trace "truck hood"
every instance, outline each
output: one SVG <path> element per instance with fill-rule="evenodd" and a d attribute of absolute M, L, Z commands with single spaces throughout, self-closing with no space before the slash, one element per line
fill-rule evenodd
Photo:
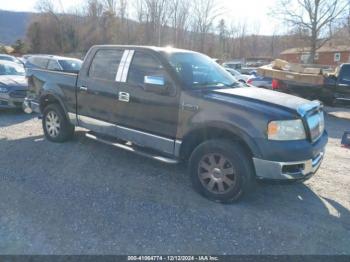
<path fill-rule="evenodd" d="M 258 88 L 251 87 L 244 87 L 240 88 L 220 89 L 213 90 L 213 92 L 218 95 L 221 95 L 228 98 L 233 97 L 250 100 L 250 101 L 261 102 L 277 106 L 281 108 L 284 108 L 290 111 L 297 112 L 299 108 L 305 105 L 310 103 L 310 101 L 302 98 L 291 95 L 286 94 L 279 92 Z"/>

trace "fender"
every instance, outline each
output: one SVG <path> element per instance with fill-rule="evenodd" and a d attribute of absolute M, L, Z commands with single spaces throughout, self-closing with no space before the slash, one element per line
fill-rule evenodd
<path fill-rule="evenodd" d="M 40 108 L 41 112 L 43 112 L 43 103 L 45 98 L 49 97 L 53 99 L 54 100 L 58 101 L 58 102 L 64 111 L 67 118 L 67 119 L 71 119 L 70 118 L 68 114 L 68 111 L 64 103 L 63 104 L 63 99 L 64 95 L 61 89 L 57 85 L 53 84 L 53 85 L 46 83 L 43 87 L 39 98 Z"/>
<path fill-rule="evenodd" d="M 193 134 L 206 132 L 207 129 L 210 133 L 211 130 L 216 130 L 231 134 L 236 137 L 242 140 L 250 150 L 254 156 L 255 157 L 259 157 L 263 156 L 255 140 L 246 132 L 237 126 L 223 122 L 217 121 L 213 121 L 209 122 L 204 122 L 195 126 L 194 126 L 189 130 L 186 133 L 183 138 L 183 141 L 187 141 L 185 140 Z M 183 150 L 182 146 L 179 151 Z"/>

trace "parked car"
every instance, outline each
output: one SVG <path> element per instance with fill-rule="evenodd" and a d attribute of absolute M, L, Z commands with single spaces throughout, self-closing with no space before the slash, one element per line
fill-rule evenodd
<path fill-rule="evenodd" d="M 233 76 L 239 81 L 246 83 L 250 77 L 249 75 L 242 74 L 234 69 L 229 68 L 225 68 L 225 70 L 231 74 Z"/>
<path fill-rule="evenodd" d="M 0 63 L 0 108 L 21 108 L 28 88 L 28 85 L 25 76 L 25 71 L 22 65 L 13 62 L 1 60 Z"/>
<path fill-rule="evenodd" d="M 8 61 L 12 62 L 22 65 L 24 64 L 17 58 L 13 56 L 4 54 L 0 54 L 0 60 L 3 61 Z"/>
<path fill-rule="evenodd" d="M 47 55 L 32 55 L 26 60 L 25 65 L 26 68 L 32 68 L 45 69 L 53 71 L 58 71 L 74 73 L 80 72 L 79 71 L 82 65 L 82 61 L 78 59 L 66 57 Z"/>
<path fill-rule="evenodd" d="M 169 164 L 175 164 L 181 161 L 188 163 L 190 177 L 194 188 L 210 199 L 221 202 L 233 202 L 251 189 L 256 179 L 299 180 L 303 181 L 311 177 L 320 167 L 328 137 L 324 127 L 324 118 L 321 104 L 278 92 L 251 87 L 245 87 L 219 65 L 207 56 L 194 52 L 185 50 L 139 46 L 94 46 L 89 51 L 79 74 L 71 74 L 35 69 L 27 71 L 31 90 L 24 104 L 26 112 L 36 111 L 42 114 L 43 128 L 46 138 L 53 142 L 65 142 L 73 136 L 76 125 L 90 130 L 87 136 L 92 139 L 134 152 Z"/>
<path fill-rule="evenodd" d="M 29 54 L 25 54 L 27 55 L 24 55 L 18 58 L 22 63 L 24 66 L 30 56 L 33 56 Z"/>
<path fill-rule="evenodd" d="M 213 61 L 220 65 L 222 64 L 223 60 L 222 59 L 214 58 L 213 57 Z"/>
<path fill-rule="evenodd" d="M 242 63 L 240 62 L 226 62 L 222 64 L 223 67 L 232 69 L 236 70 L 240 72 L 240 71 L 242 67 Z"/>
<path fill-rule="evenodd" d="M 240 73 L 243 74 L 251 75 L 254 74 L 254 76 L 257 72 L 257 68 L 253 67 L 243 67 L 240 69 Z"/>
<path fill-rule="evenodd" d="M 247 81 L 247 83 L 253 86 L 261 88 L 269 89 L 273 89 L 272 87 L 272 83 L 273 79 L 271 78 L 258 75 L 252 75 Z"/>

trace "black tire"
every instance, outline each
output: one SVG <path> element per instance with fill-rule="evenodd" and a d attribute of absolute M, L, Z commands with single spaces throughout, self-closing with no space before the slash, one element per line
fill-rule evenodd
<path fill-rule="evenodd" d="M 65 112 L 59 104 L 53 103 L 55 104 L 50 104 L 44 108 L 43 112 L 42 125 L 44 132 L 46 138 L 50 141 L 58 143 L 62 143 L 68 141 L 73 137 L 75 128 L 69 121 L 66 116 Z M 53 121 L 52 119 L 56 119 L 57 116 L 57 121 Z M 50 123 L 55 123 L 52 124 L 50 129 Z M 55 128 L 52 126 L 55 125 Z M 55 118 L 52 117 L 55 116 Z"/>
<path fill-rule="evenodd" d="M 189 165 L 189 171 L 193 187 L 201 194 L 207 198 L 214 201 L 224 203 L 231 203 L 238 200 L 246 193 L 252 189 L 255 184 L 255 172 L 253 167 L 251 158 L 245 149 L 238 142 L 222 139 L 214 139 L 202 143 L 195 149 L 190 158 Z M 215 168 L 208 170 L 213 166 L 221 161 L 226 163 L 222 165 L 222 168 Z M 232 181 L 228 181 L 231 185 L 227 184 L 227 178 Z M 213 183 L 215 183 L 211 190 L 210 188 Z M 229 174 L 231 171 L 232 166 L 232 174 Z M 226 179 L 222 177 L 226 175 Z M 210 164 L 210 162 L 214 163 L 216 164 Z"/>

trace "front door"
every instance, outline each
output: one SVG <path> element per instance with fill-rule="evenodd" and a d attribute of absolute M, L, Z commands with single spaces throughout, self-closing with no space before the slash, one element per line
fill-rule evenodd
<path fill-rule="evenodd" d="M 117 130 L 115 126 L 117 119 L 117 113 L 119 84 L 116 80 L 117 74 L 124 50 L 112 49 L 98 49 L 94 56 L 86 75 L 80 75 L 77 84 L 77 108 L 79 125 L 87 128 L 93 131 L 110 135 L 117 136 Z"/>
<path fill-rule="evenodd" d="M 176 136 L 179 106 L 179 93 L 158 57 L 150 51 L 140 51 L 136 50 L 133 54 L 131 62 L 124 70 L 126 82 L 119 84 L 118 122 L 122 129 L 121 133 L 135 143 L 145 146 L 151 147 L 169 153 L 173 153 L 174 145 L 174 141 Z M 161 93 L 154 91 L 146 90 L 145 85 L 145 76 L 159 77 L 163 78 L 168 88 L 167 93 Z"/>

